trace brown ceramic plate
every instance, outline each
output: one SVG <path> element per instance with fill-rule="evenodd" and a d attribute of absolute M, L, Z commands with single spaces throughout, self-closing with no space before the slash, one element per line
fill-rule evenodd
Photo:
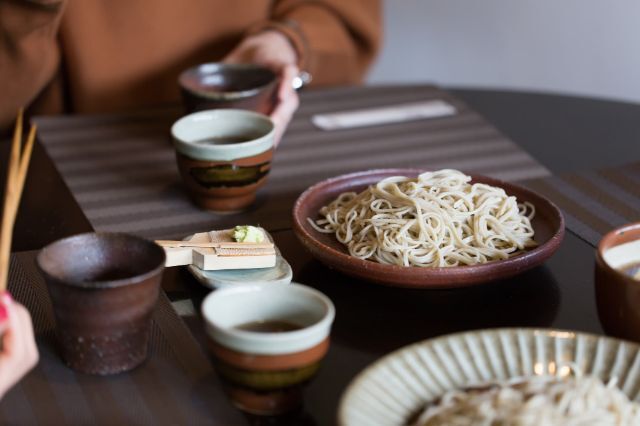
<path fill-rule="evenodd" d="M 508 259 L 469 266 L 438 268 L 407 267 L 381 264 L 376 262 L 358 259 L 349 255 L 345 247 L 331 234 L 325 234 L 318 232 L 308 223 L 307 218 L 317 219 L 320 208 L 335 199 L 340 193 L 348 191 L 360 192 L 370 185 L 390 176 L 405 176 L 414 177 L 423 171 L 414 169 L 382 169 L 348 174 L 326 180 L 307 189 L 296 201 L 293 211 L 293 223 L 294 231 L 300 241 L 316 258 L 329 267 L 364 280 L 391 286 L 418 288 L 451 288 L 468 286 L 513 276 L 543 263 L 557 250 L 564 236 L 564 219 L 560 210 L 550 201 L 538 194 L 520 186 L 480 175 L 472 175 L 472 182 L 480 182 L 503 188 L 508 194 L 516 196 L 519 202 L 529 201 L 536 207 L 536 214 L 532 223 L 535 233 L 535 238 L 539 245 L 535 248 Z"/>

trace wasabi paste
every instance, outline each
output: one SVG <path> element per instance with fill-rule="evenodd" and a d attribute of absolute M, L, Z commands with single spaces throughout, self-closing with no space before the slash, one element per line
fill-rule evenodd
<path fill-rule="evenodd" d="M 259 228 L 252 226 L 246 225 L 241 226 L 235 226 L 233 233 L 233 237 L 237 242 L 252 243 L 260 243 L 264 242 L 265 238 L 264 233 Z"/>

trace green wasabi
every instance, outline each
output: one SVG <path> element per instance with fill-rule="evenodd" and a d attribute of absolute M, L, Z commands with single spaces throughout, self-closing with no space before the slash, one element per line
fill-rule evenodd
<path fill-rule="evenodd" d="M 233 231 L 233 237 L 237 242 L 256 243 L 260 243 L 264 242 L 265 238 L 263 231 L 256 227 L 248 225 L 241 226 L 236 226 Z"/>

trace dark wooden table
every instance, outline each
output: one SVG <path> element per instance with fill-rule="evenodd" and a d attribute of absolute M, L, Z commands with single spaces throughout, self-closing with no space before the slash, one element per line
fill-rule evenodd
<path fill-rule="evenodd" d="M 381 356 L 404 345 L 438 335 L 462 330 L 506 326 L 552 327 L 601 333 L 595 307 L 593 281 L 594 247 L 568 231 L 559 251 L 543 266 L 509 280 L 467 289 L 436 291 L 422 291 L 388 288 L 360 282 L 325 268 L 304 251 L 289 228 L 273 232 L 276 242 L 293 268 L 295 281 L 310 285 L 326 293 L 336 303 L 337 315 L 332 334 L 332 346 L 320 373 L 307 390 L 304 411 L 283 419 L 246 418 L 250 424 L 334 424 L 339 399 L 349 381 L 367 365 Z M 459 89 L 452 89 L 454 94 L 469 104 L 554 173 L 615 165 L 640 159 L 640 106 L 618 102 L 528 93 Z M 93 230 L 42 146 L 36 145 L 15 230 L 13 251 L 36 250 L 60 237 Z M 165 272 L 164 288 L 173 300 L 191 298 L 197 306 L 207 292 L 186 273 L 176 269 Z M 186 318 L 196 337 L 202 338 L 202 329 L 198 317 Z M 3 142 L 0 153 L 0 164 L 6 165 L 9 146 Z"/>

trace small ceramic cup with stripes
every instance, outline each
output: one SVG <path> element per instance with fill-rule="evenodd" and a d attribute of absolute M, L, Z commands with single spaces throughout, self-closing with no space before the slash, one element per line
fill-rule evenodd
<path fill-rule="evenodd" d="M 218 373 L 225 383 L 227 392 L 235 405 L 242 410 L 258 415 L 274 415 L 281 414 L 299 407 L 302 402 L 302 388 L 318 371 L 322 359 L 328 351 L 330 330 L 335 314 L 335 309 L 329 298 L 315 289 L 302 285 L 293 283 L 288 285 L 280 284 L 250 285 L 226 288 L 213 292 L 204 300 L 202 307 L 209 347 Z"/>
<path fill-rule="evenodd" d="M 202 111 L 185 116 L 174 123 L 171 130 L 179 171 L 188 194 L 196 205 L 207 210 L 230 213 L 245 210 L 255 201 L 257 190 L 265 184 L 271 168 L 274 146 L 275 125 L 269 117 L 255 112 L 235 109 L 218 109 Z"/>
<path fill-rule="evenodd" d="M 596 252 L 595 281 L 596 299 L 599 318 L 603 328 L 607 334 L 624 339 L 640 341 L 640 222 L 626 225 L 611 231 L 602 238 Z"/>

